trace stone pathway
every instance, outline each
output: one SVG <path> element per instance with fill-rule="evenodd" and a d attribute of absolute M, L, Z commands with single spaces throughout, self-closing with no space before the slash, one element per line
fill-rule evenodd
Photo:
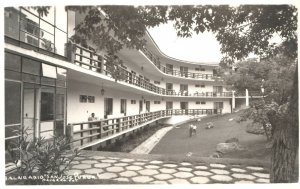
<path fill-rule="evenodd" d="M 66 174 L 71 175 L 77 174 L 80 176 L 92 177 L 100 179 L 107 179 L 124 182 L 144 184 L 188 184 L 223 183 L 269 183 L 269 169 L 261 165 L 257 166 L 253 165 L 242 164 L 238 162 L 234 163 L 212 163 L 201 161 L 187 161 L 161 160 L 158 158 L 150 158 L 145 159 L 138 157 L 125 157 L 120 156 L 116 153 L 104 154 L 99 153 L 96 155 L 83 155 L 77 158 L 73 161 L 70 169 Z"/>
<path fill-rule="evenodd" d="M 173 126 L 168 126 L 170 127 L 165 127 L 159 130 L 145 141 L 129 153 L 136 154 L 147 154 L 151 152 L 151 151 L 155 146 L 163 137 L 166 133 L 172 129 L 173 129 Z"/>

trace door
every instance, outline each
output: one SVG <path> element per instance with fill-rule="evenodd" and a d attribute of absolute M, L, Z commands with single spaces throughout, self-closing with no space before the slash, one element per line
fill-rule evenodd
<path fill-rule="evenodd" d="M 217 114 L 222 113 L 223 106 L 223 102 L 214 102 L 214 113 Z"/>
<path fill-rule="evenodd" d="M 150 112 L 150 101 L 146 101 L 146 111 L 149 112 Z"/>
<path fill-rule="evenodd" d="M 40 122 L 40 126 L 38 130 L 40 130 L 38 132 L 41 137 L 50 138 L 54 135 L 55 125 L 54 120 L 55 122 L 55 89 L 54 87 L 42 86 L 40 90 L 40 95 L 38 95 L 37 94 L 36 99 L 40 99 L 40 120 L 36 120 Z"/>
<path fill-rule="evenodd" d="M 188 102 L 180 102 L 180 107 L 183 112 L 183 114 L 186 114 L 187 116 L 188 112 Z"/>
<path fill-rule="evenodd" d="M 167 93 L 168 94 L 170 95 L 174 93 L 172 93 L 173 91 L 173 84 L 171 83 L 166 83 L 166 87 Z"/>
<path fill-rule="evenodd" d="M 104 118 L 106 119 L 108 115 L 112 115 L 113 111 L 113 99 L 111 98 L 105 98 L 104 101 Z"/>
<path fill-rule="evenodd" d="M 140 100 L 139 103 L 139 115 L 143 110 L 143 100 Z"/>
<path fill-rule="evenodd" d="M 179 74 L 183 77 L 188 77 L 188 67 L 186 67 L 180 66 L 180 73 L 182 74 Z"/>
<path fill-rule="evenodd" d="M 166 110 L 171 109 L 173 109 L 173 102 L 171 101 L 167 101 L 166 104 Z"/>
<path fill-rule="evenodd" d="M 213 96 L 222 96 L 223 91 L 223 87 L 221 86 L 213 86 Z"/>
<path fill-rule="evenodd" d="M 39 135 L 38 131 L 39 127 L 39 114 L 38 116 L 39 110 L 39 100 L 37 100 L 39 96 L 39 89 L 38 85 L 28 83 L 24 83 L 23 88 L 23 121 L 24 129 L 28 135 L 30 141 L 32 138 L 40 136 Z"/>
<path fill-rule="evenodd" d="M 180 91 L 182 96 L 188 96 L 188 85 L 186 84 L 180 84 Z"/>
<path fill-rule="evenodd" d="M 126 116 L 127 110 L 127 100 L 125 99 L 121 99 L 121 103 L 120 112 L 122 115 L 123 113 L 125 117 Z"/>

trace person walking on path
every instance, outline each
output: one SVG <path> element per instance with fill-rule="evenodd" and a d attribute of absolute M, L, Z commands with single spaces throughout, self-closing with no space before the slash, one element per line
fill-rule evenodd
<path fill-rule="evenodd" d="M 196 133 L 197 126 L 196 125 L 190 124 L 189 127 L 189 133 L 191 138 L 194 133 L 196 136 Z"/>

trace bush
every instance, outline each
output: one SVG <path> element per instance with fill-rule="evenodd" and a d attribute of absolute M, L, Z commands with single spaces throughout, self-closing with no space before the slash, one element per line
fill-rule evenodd
<path fill-rule="evenodd" d="M 25 132 L 20 138 L 18 142 L 10 145 L 8 150 L 11 156 L 11 157 L 17 168 L 15 173 L 19 176 L 23 176 L 27 177 L 36 175 L 43 176 L 41 175 L 54 176 L 59 176 L 63 175 L 74 159 L 76 157 L 79 155 L 79 151 L 77 149 L 71 152 L 69 145 L 69 141 L 66 137 L 62 136 L 55 136 L 50 139 L 46 139 L 42 137 L 34 139 L 29 139 L 27 132 Z M 30 180 L 27 181 L 29 182 L 24 184 L 30 184 Z M 68 156 L 67 153 L 72 153 Z M 39 181 L 42 182 L 42 180 Z"/>

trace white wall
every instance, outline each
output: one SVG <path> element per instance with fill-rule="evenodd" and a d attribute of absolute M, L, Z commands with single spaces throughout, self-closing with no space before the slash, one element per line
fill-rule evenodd
<path fill-rule="evenodd" d="M 142 99 L 142 95 L 135 94 L 128 91 L 121 91 L 116 89 L 106 88 L 104 86 L 105 92 L 103 96 L 100 93 L 101 87 L 94 85 L 80 82 L 72 80 L 68 81 L 67 108 L 67 123 L 87 121 L 91 113 L 95 113 L 96 117 L 100 118 L 104 118 L 104 98 L 113 98 L 113 115 L 120 115 L 120 103 L 121 99 L 127 99 L 127 116 L 139 114 L 139 101 L 142 100 L 143 100 L 143 112 L 147 111 L 146 110 L 146 105 L 143 99 Z M 146 101 L 150 100 L 150 111 L 156 111 L 160 110 L 165 109 L 165 101 L 162 101 L 162 98 L 155 98 L 152 96 L 143 96 Z M 95 103 L 79 103 L 79 98 L 80 94 L 81 95 L 95 96 Z M 160 104 L 154 104 L 154 99 L 162 102 Z M 135 100 L 137 104 L 131 104 L 131 100 Z"/>

